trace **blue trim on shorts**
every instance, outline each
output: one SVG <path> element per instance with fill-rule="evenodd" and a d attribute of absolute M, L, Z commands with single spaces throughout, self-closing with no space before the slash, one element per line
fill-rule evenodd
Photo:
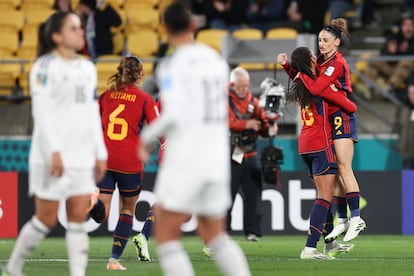
<path fill-rule="evenodd" d="M 338 165 L 335 161 L 331 162 L 329 160 L 329 155 L 332 155 L 334 152 L 333 146 L 332 144 L 331 149 L 326 149 L 322 151 L 313 153 L 303 154 L 301 155 L 304 161 L 308 168 L 308 173 L 312 176 L 317 175 L 321 175 L 336 174 L 338 169 Z"/>
<path fill-rule="evenodd" d="M 129 174 L 113 171 L 107 170 L 104 179 L 97 185 L 100 189 L 100 193 L 105 194 L 113 194 L 117 184 L 120 195 L 126 197 L 132 197 L 140 194 L 142 187 L 143 173 L 137 173 Z"/>
<path fill-rule="evenodd" d="M 338 110 L 329 116 L 329 121 L 332 127 L 332 139 L 336 139 L 349 138 L 353 139 L 356 143 L 358 141 L 357 128 L 357 122 L 355 113 L 350 114 L 342 111 L 343 110 Z"/>

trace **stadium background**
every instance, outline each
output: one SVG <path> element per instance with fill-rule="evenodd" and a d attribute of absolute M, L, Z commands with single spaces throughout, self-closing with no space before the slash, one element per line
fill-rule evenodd
<path fill-rule="evenodd" d="M 32 40 L 33 27 L 46 17 L 43 13 L 38 19 L 22 14 L 27 17 L 18 24 L 19 30 L 0 39 L 0 70 L 0 100 L 5 100 L 0 107 L 0 135 L 18 134 L 24 136 L 0 136 L 0 238 L 16 237 L 21 225 L 33 214 L 33 202 L 27 195 L 27 161 L 30 144 L 30 133 L 31 127 L 30 114 L 27 77 L 30 69 L 31 60 L 35 54 L 35 45 Z M 367 234 L 414 234 L 414 172 L 402 171 L 400 155 L 396 151 L 396 136 L 380 136 L 374 135 L 363 136 L 355 148 L 356 152 L 353 165 L 360 183 L 363 197 L 362 206 L 362 213 L 368 224 Z M 304 234 L 309 207 L 315 195 L 315 190 L 307 175 L 302 161 L 297 154 L 296 137 L 284 136 L 275 140 L 276 145 L 281 146 L 285 154 L 285 161 L 282 167 L 282 191 L 278 192 L 271 186 L 264 184 L 263 199 L 264 218 L 263 223 L 264 234 Z M 143 58 L 146 74 L 150 75 L 152 71 L 152 63 L 159 41 L 165 39 L 158 23 L 153 21 L 154 12 L 140 13 L 150 15 L 143 23 L 144 15 L 137 19 L 123 5 L 125 0 L 111 0 L 110 2 L 118 7 L 125 24 L 121 28 L 113 29 L 116 49 L 116 55 L 105 57 L 97 61 L 100 91 L 104 87 L 108 74 L 113 72 L 121 53 L 134 53 Z M 366 55 L 378 50 L 378 45 L 374 46 L 372 42 L 379 44 L 383 42 L 374 29 L 369 32 L 359 35 L 352 33 L 352 49 L 346 49 L 346 53 L 354 57 L 355 64 L 350 57 L 352 70 L 357 68 Z M 134 229 L 139 230 L 149 206 L 155 200 L 151 192 L 157 167 L 155 161 L 146 167 L 145 186 L 142 201 L 138 203 Z M 276 51 L 274 47 L 271 51 L 265 51 L 273 57 L 253 56 L 242 62 L 260 62 L 259 69 L 251 69 L 255 86 L 266 76 L 272 73 L 265 61 L 272 60 Z M 385 15 L 382 19 L 382 25 L 391 24 L 391 20 L 401 15 L 401 9 L 397 9 L 389 4 L 403 1 L 393 0 L 375 0 L 383 5 Z M 114 216 L 109 223 L 101 226 L 91 225 L 91 235 L 104 235 L 113 229 Z M 220 51 L 220 39 L 224 33 L 217 32 L 205 40 Z M 15 15 L 5 9 L 5 3 L 24 3 L 19 0 L 2 0 L 1 20 Z M 234 229 L 240 230 L 241 220 L 241 202 L 237 201 Z M 365 130 L 383 131 L 382 126 L 371 120 L 366 123 Z M 245 53 L 227 52 L 227 59 L 237 57 L 233 62 L 240 61 L 240 56 L 250 56 Z M 394 107 L 386 104 L 386 108 L 379 108 L 380 113 L 393 114 Z M 144 35 L 131 35 L 139 28 L 148 27 Z M 60 236 L 63 232 L 61 226 L 52 234 Z M 146 47 L 136 51 L 131 47 L 135 44 Z M 195 225 L 190 223 L 185 229 L 191 233 Z M 258 47 L 268 46 L 265 41 L 254 44 Z M 24 11 L 24 7 L 13 6 L 13 9 Z M 31 15 L 36 14 L 33 7 L 28 9 Z M 147 43 L 132 43 L 134 36 L 138 41 Z M 130 44 L 125 43 L 126 34 L 130 39 Z M 285 41 L 292 42 L 292 38 L 283 37 Z M 363 106 L 362 100 L 359 104 L 359 113 Z M 262 140 L 258 147 L 265 145 L 266 141 Z M 369 103 L 374 110 L 377 103 Z M 292 50 L 297 44 L 290 44 Z M 282 78 L 284 74 L 279 74 L 277 78 Z M 74 5 L 79 1 L 71 0 Z M 151 0 L 142 2 L 159 2 Z M 9 85 L 17 89 L 10 89 Z M 376 118 L 378 113 L 373 113 Z"/>

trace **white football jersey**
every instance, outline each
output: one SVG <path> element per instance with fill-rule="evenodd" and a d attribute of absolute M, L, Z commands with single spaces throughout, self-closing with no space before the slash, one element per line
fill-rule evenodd
<path fill-rule="evenodd" d="M 215 169 L 227 171 L 229 164 L 228 108 L 228 97 L 226 89 L 229 71 L 226 61 L 214 50 L 203 44 L 195 43 L 178 48 L 173 55 L 165 59 L 158 69 L 157 76 L 159 80 L 161 105 L 162 105 L 161 116 L 145 128 L 142 137 L 146 142 L 160 137 L 167 137 L 167 144 L 163 160 L 164 167 L 172 163 L 178 166 L 210 172 Z"/>
<path fill-rule="evenodd" d="M 34 127 L 29 160 L 30 164 L 50 165 L 52 152 L 60 151 L 64 167 L 71 168 L 90 168 L 94 166 L 96 159 L 106 160 L 107 154 L 103 138 L 99 109 L 95 95 L 97 80 L 96 68 L 93 63 L 80 56 L 72 60 L 66 60 L 56 53 L 52 52 L 37 59 L 33 65 L 30 74 L 30 85 L 32 101 L 32 113 L 34 121 Z"/>

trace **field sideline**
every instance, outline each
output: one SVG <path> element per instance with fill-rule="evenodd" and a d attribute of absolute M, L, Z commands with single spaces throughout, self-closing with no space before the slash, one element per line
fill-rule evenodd
<path fill-rule="evenodd" d="M 299 259 L 299 255 L 304 245 L 305 236 L 265 236 L 258 242 L 247 242 L 240 236 L 234 237 L 243 249 L 246 255 L 253 275 L 316 275 L 320 276 L 327 275 L 393 275 L 413 275 L 414 267 L 414 236 L 386 235 L 362 235 L 354 241 L 355 247 L 350 253 L 337 256 L 337 260 L 323 261 L 304 261 Z M 93 276 L 118 275 L 162 275 L 160 270 L 152 242 L 150 248 L 154 262 L 141 262 L 136 260 L 134 247 L 131 241 L 128 245 L 123 255 L 122 264 L 127 267 L 128 271 L 108 271 L 104 268 L 111 249 L 111 237 L 91 237 L 89 262 L 87 275 Z M 61 276 L 68 275 L 67 261 L 65 243 L 64 238 L 48 238 L 35 252 L 26 263 L 24 272 L 29 276 L 57 275 Z M 183 240 L 186 248 L 194 265 L 197 275 L 220 275 L 212 260 L 202 254 L 202 244 L 198 238 L 193 236 L 186 236 Z M 14 244 L 14 239 L 0 239 L 0 265 L 4 265 L 8 258 Z"/>

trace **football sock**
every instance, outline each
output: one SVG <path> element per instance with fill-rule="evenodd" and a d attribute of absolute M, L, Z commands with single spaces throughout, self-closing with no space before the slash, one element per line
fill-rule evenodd
<path fill-rule="evenodd" d="M 347 202 L 350 209 L 350 216 L 351 218 L 360 216 L 360 205 L 359 207 L 360 199 L 360 193 L 358 192 L 349 192 L 351 193 L 347 193 L 346 196 Z"/>
<path fill-rule="evenodd" d="M 91 217 L 98 223 L 102 223 L 105 218 L 105 206 L 102 201 L 98 199 L 96 203 L 90 212 L 90 217 Z"/>
<path fill-rule="evenodd" d="M 207 245 L 212 251 L 214 255 L 214 260 L 217 265 L 222 271 L 224 275 L 237 275 L 244 276 L 250 275 L 250 271 L 245 257 L 241 249 L 228 235 L 223 233 L 216 237 L 211 241 Z"/>
<path fill-rule="evenodd" d="M 330 203 L 327 201 L 323 199 L 316 199 L 312 208 L 310 216 L 310 227 L 308 233 L 306 244 L 306 247 L 309 247 L 316 248 L 317 242 L 318 242 L 323 231 L 323 225 L 325 222 L 327 213 L 330 207 Z"/>
<path fill-rule="evenodd" d="M 84 223 L 79 223 L 69 222 L 67 227 L 66 234 L 66 242 L 69 261 L 70 275 L 85 276 L 88 259 L 89 239 L 84 226 Z"/>
<path fill-rule="evenodd" d="M 346 197 L 342 197 L 334 196 L 333 198 L 333 202 L 337 211 L 338 219 L 347 219 L 347 201 Z"/>
<path fill-rule="evenodd" d="M 7 271 L 11 274 L 21 275 L 23 268 L 25 260 L 33 251 L 44 239 L 51 230 L 45 225 L 34 215 L 23 227 L 20 233 L 8 263 L 7 266 Z"/>
<path fill-rule="evenodd" d="M 120 214 L 116 228 L 114 232 L 113 238 L 113 242 L 112 251 L 111 257 L 115 259 L 119 259 L 122 254 L 130 236 L 132 231 L 133 221 L 133 217 L 130 215 L 124 214 Z"/>
<path fill-rule="evenodd" d="M 147 216 L 147 217 L 141 232 L 145 237 L 148 241 L 151 235 L 153 223 L 155 222 L 155 218 L 154 211 L 152 208 L 148 211 Z"/>
<path fill-rule="evenodd" d="M 333 222 L 333 214 L 332 207 L 330 207 L 327 212 L 326 216 L 326 220 L 324 225 L 324 229 L 323 233 L 324 237 L 325 237 L 331 233 L 334 227 Z"/>
<path fill-rule="evenodd" d="M 195 275 L 191 262 L 187 254 L 184 250 L 181 243 L 178 241 L 168 241 L 157 246 L 157 252 L 160 259 L 160 263 L 162 271 L 163 271 L 163 275 L 174 276 L 190 276 Z"/>

